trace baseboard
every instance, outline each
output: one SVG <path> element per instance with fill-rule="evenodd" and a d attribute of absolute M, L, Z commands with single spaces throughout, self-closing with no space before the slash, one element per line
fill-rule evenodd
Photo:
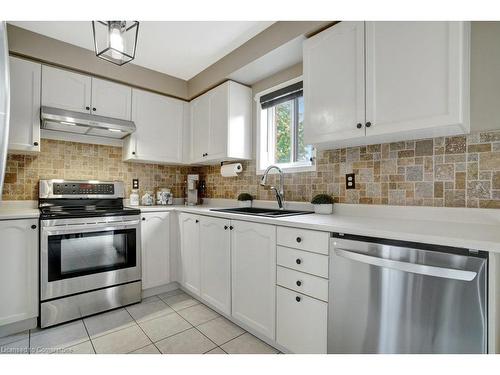
<path fill-rule="evenodd" d="M 160 286 L 147 289 L 142 291 L 142 298 L 145 298 L 164 293 L 169 292 L 173 290 L 181 288 L 180 287 L 180 286 L 176 281 Z"/>
<path fill-rule="evenodd" d="M 0 327 L 0 337 L 2 337 L 22 332 L 27 330 L 36 328 L 38 324 L 37 319 L 38 318 L 31 318 L 25 320 L 5 325 Z"/>

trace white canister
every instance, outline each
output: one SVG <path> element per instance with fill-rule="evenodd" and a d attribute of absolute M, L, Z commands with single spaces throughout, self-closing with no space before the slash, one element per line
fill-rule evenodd
<path fill-rule="evenodd" d="M 333 204 L 314 204 L 314 212 L 318 214 L 332 214 L 333 210 Z"/>
<path fill-rule="evenodd" d="M 159 205 L 167 205 L 171 199 L 171 193 L 170 189 L 165 188 L 157 190 L 156 203 Z"/>
<path fill-rule="evenodd" d="M 143 196 L 142 195 L 141 201 L 142 205 L 146 206 L 150 206 L 154 205 L 154 196 L 152 192 L 148 191 L 147 190 Z"/>
<path fill-rule="evenodd" d="M 131 193 L 129 197 L 129 204 L 132 206 L 139 206 L 139 195 L 137 190 L 135 188 Z"/>

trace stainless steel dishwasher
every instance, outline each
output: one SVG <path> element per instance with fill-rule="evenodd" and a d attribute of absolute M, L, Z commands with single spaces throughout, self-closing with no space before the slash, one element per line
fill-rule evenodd
<path fill-rule="evenodd" d="M 487 253 L 470 251 L 465 249 L 396 241 L 334 233 L 331 239 L 330 254 L 329 302 L 328 317 L 328 353 L 487 353 Z"/>

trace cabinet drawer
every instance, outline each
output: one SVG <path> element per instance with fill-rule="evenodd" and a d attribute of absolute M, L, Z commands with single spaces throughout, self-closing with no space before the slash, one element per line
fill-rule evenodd
<path fill-rule="evenodd" d="M 299 293 L 277 286 L 277 342 L 289 350 L 294 353 L 311 353 L 322 354 L 326 353 L 327 347 L 327 303 L 315 299 Z"/>
<path fill-rule="evenodd" d="M 277 284 L 282 286 L 327 302 L 328 300 L 328 280 L 326 279 L 301 272 L 277 266 Z"/>
<path fill-rule="evenodd" d="M 330 233 L 296 228 L 282 227 L 277 226 L 277 241 L 278 245 L 281 245 L 294 248 L 328 255 L 329 247 L 329 234 Z"/>
<path fill-rule="evenodd" d="M 277 246 L 277 264 L 289 268 L 326 278 L 328 278 L 328 256 L 303 251 L 280 246 Z"/>

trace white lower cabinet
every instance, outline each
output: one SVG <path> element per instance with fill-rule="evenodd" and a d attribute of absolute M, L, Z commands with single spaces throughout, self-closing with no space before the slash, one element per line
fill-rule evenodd
<path fill-rule="evenodd" d="M 141 235 L 142 277 L 142 288 L 146 289 L 170 283 L 170 212 L 151 212 L 142 214 Z"/>
<path fill-rule="evenodd" d="M 240 221 L 230 221 L 233 228 L 231 232 L 232 293 L 232 316 L 249 327 L 271 339 L 275 340 L 275 305 L 276 261 L 276 226 Z"/>
<path fill-rule="evenodd" d="M 38 219 L 0 220 L 0 238 L 2 243 L 0 247 L 0 285 L 3 285 L 0 289 L 0 326 L 38 317 L 38 311 Z"/>
<path fill-rule="evenodd" d="M 231 271 L 230 256 L 231 248 L 230 221 L 225 219 L 202 216 L 199 224 L 200 236 L 201 278 L 201 297 L 212 305 L 228 315 L 231 314 Z"/>
<path fill-rule="evenodd" d="M 180 213 L 179 217 L 180 239 L 180 255 L 181 277 L 180 282 L 182 286 L 195 295 L 200 296 L 200 284 L 201 280 L 200 273 L 200 228 L 199 224 L 200 220 L 199 216 L 186 213 Z"/>
<path fill-rule="evenodd" d="M 313 354 L 322 354 L 327 352 L 327 303 L 294 291 L 278 286 L 277 287 L 277 343 L 283 346 L 294 353 Z"/>

